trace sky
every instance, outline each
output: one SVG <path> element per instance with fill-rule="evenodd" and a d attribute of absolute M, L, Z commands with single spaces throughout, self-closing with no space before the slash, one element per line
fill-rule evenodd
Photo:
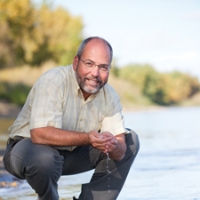
<path fill-rule="evenodd" d="M 157 71 L 164 72 L 170 72 L 176 70 L 184 72 L 200 78 L 200 0 L 101 0 L 97 1 L 93 0 L 52 0 L 51 2 L 53 7 L 57 7 L 60 6 L 64 8 L 73 16 L 81 16 L 83 21 L 84 28 L 83 33 L 84 38 L 91 36 L 99 36 L 105 38 L 112 45 L 114 53 L 114 57 L 118 66 L 122 67 L 129 64 L 151 64 Z M 33 0 L 33 2 L 37 4 L 42 2 L 42 0 Z"/>

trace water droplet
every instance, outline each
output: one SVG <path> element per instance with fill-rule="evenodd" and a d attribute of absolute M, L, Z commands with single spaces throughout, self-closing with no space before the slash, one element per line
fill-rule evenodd
<path fill-rule="evenodd" d="M 108 187 L 107 185 L 108 189 L 108 193 L 110 193 L 110 187 L 109 182 L 110 184 L 110 180 L 109 173 L 110 175 L 111 171 L 109 171 L 109 159 L 110 161 L 109 153 L 106 153 L 107 157 L 106 162 L 106 169 L 108 177 Z"/>

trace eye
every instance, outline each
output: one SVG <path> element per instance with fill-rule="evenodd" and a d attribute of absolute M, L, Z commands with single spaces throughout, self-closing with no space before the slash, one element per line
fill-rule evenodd
<path fill-rule="evenodd" d="M 106 65 L 99 65 L 99 68 L 103 71 L 108 71 L 109 67 Z"/>
<path fill-rule="evenodd" d="M 90 62 L 91 61 L 86 61 L 85 64 L 87 67 L 93 67 L 94 63 Z"/>

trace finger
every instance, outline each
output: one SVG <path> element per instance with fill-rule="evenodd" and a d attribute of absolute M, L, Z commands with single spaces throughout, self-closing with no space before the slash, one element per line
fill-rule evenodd
<path fill-rule="evenodd" d="M 101 134 L 105 137 L 113 138 L 114 136 L 109 132 L 101 132 Z"/>
<path fill-rule="evenodd" d="M 113 145 L 117 145 L 118 144 L 118 140 L 114 137 L 111 141 L 111 142 Z"/>
<path fill-rule="evenodd" d="M 108 144 L 110 145 L 106 145 L 106 150 L 107 152 L 111 152 L 115 149 L 117 145 L 112 143 Z"/>

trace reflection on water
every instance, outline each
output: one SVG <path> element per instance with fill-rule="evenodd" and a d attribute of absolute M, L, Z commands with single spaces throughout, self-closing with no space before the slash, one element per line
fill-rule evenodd
<path fill-rule="evenodd" d="M 200 116 L 200 107 L 194 108 L 172 108 L 164 110 L 127 113 L 124 114 L 126 127 L 130 127 L 138 133 L 140 140 L 140 151 L 131 169 L 123 189 L 119 195 L 118 200 L 196 200 L 200 200 L 199 188 L 200 184 L 200 126 L 199 122 Z M 72 196 L 77 196 L 80 192 L 80 185 L 89 181 L 91 176 L 92 172 L 88 172 L 78 175 L 63 177 L 59 180 L 59 192 L 61 199 L 72 199 Z M 14 199 L 12 200 L 26 199 L 30 200 L 35 199 L 34 193 L 27 184 L 25 181 L 21 188 L 12 189 L 12 194 L 7 191 L 0 190 L 0 197 L 2 196 L 6 199 Z"/>

